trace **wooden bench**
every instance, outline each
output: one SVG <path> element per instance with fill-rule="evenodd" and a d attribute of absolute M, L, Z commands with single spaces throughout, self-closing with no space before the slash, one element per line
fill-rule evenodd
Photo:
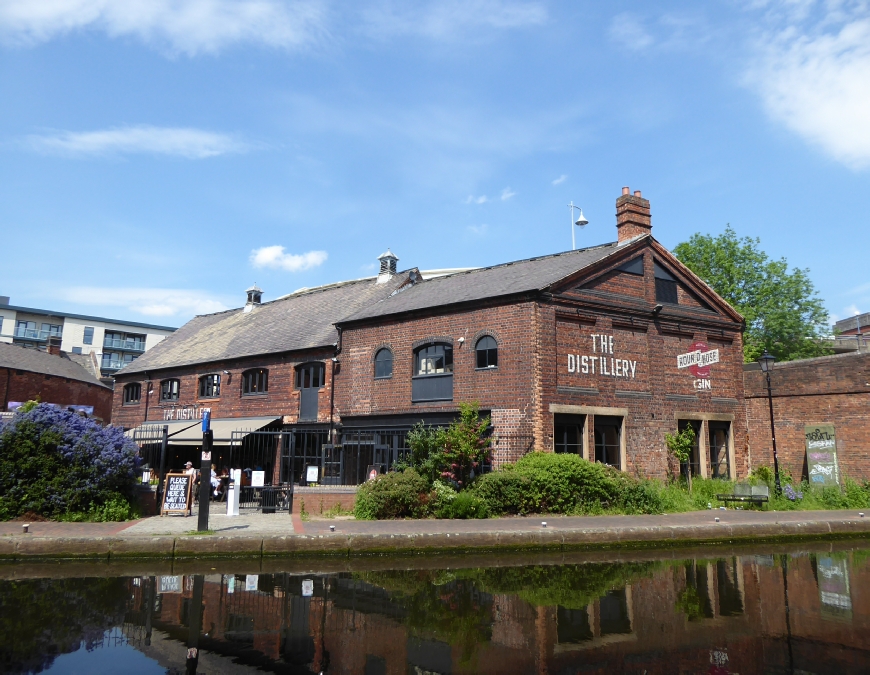
<path fill-rule="evenodd" d="M 716 494 L 717 500 L 724 502 L 730 502 L 747 503 L 761 505 L 769 501 L 769 487 L 763 484 L 759 485 L 751 485 L 747 483 L 736 483 L 733 494 Z"/>

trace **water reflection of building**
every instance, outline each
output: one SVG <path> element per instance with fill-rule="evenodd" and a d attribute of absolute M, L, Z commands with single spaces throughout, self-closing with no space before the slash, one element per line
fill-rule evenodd
<path fill-rule="evenodd" d="M 870 635 L 870 566 L 849 564 L 847 557 L 807 555 L 800 557 L 734 557 L 717 560 L 692 560 L 650 569 L 621 587 L 602 589 L 590 601 L 566 602 L 569 606 L 537 604 L 525 591 L 544 597 L 561 589 L 547 586 L 547 568 L 512 570 L 512 580 L 528 578 L 529 588 L 518 592 L 500 592 L 491 581 L 464 581 L 462 574 L 436 576 L 429 572 L 312 576 L 274 575 L 205 577 L 201 648 L 271 672 L 386 673 L 569 673 L 582 664 L 584 672 L 679 672 L 756 673 L 801 671 L 814 672 L 860 672 L 870 668 L 867 646 Z M 185 577 L 179 591 L 154 596 L 153 627 L 178 641 L 177 658 L 183 660 L 191 609 L 191 585 Z M 133 588 L 137 603 L 134 621 L 145 623 L 143 583 Z M 314 580 L 311 597 L 303 597 L 303 579 Z"/>

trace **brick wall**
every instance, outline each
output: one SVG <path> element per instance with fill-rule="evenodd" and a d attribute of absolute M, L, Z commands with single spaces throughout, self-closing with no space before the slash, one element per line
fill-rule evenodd
<path fill-rule="evenodd" d="M 457 411 L 459 402 L 478 401 L 483 409 L 491 410 L 497 441 L 494 456 L 496 464 L 517 459 L 531 444 L 535 390 L 533 378 L 534 358 L 534 336 L 531 327 L 535 311 L 534 303 L 521 302 L 509 305 L 496 305 L 438 316 L 386 321 L 377 325 L 361 325 L 346 329 L 342 337 L 341 369 L 336 376 L 336 412 L 343 417 L 377 414 L 402 415 Z M 454 361 L 453 402 L 411 403 L 414 349 L 422 341 L 439 338 L 452 340 Z M 475 344 L 483 334 L 492 335 L 499 344 L 498 368 L 477 371 Z M 374 355 L 381 347 L 389 347 L 393 353 L 393 376 L 387 379 L 374 379 Z"/>
<path fill-rule="evenodd" d="M 106 387 L 70 379 L 15 369 L 0 368 L 0 396 L 4 402 L 4 410 L 9 401 L 28 401 L 38 397 L 40 401 L 62 405 L 81 405 L 94 407 L 94 415 L 107 424 L 112 420 L 112 390 Z"/>
<path fill-rule="evenodd" d="M 283 416 L 288 424 L 297 423 L 299 415 L 299 391 L 295 385 L 296 366 L 316 360 L 324 364 L 325 383 L 318 393 L 318 422 L 329 422 L 332 381 L 332 349 L 321 349 L 302 354 L 269 355 L 255 358 L 170 369 L 150 374 L 152 393 L 148 394 L 147 381 L 141 375 L 117 377 L 114 395 L 114 423 L 131 429 L 146 420 L 153 421 L 172 419 L 173 410 L 193 406 L 210 407 L 212 419 L 263 416 Z M 261 395 L 242 395 L 242 373 L 252 368 L 264 368 L 268 370 L 268 393 Z M 199 397 L 199 377 L 212 373 L 221 374 L 220 397 Z M 160 382 L 171 378 L 179 379 L 179 400 L 171 401 L 160 401 Z M 132 405 L 123 405 L 124 385 L 137 381 L 143 385 L 140 401 Z"/>
<path fill-rule="evenodd" d="M 775 364 L 771 374 L 771 379 L 777 447 L 780 465 L 788 469 L 796 479 L 805 473 L 805 425 L 834 424 L 836 432 L 839 464 L 843 475 L 859 480 L 870 480 L 870 468 L 867 461 L 870 450 L 870 353 L 853 353 Z M 749 370 L 743 373 L 746 393 L 746 415 L 749 434 L 749 451 L 753 468 L 760 465 L 773 466 L 769 409 L 764 374 L 759 370 Z"/>

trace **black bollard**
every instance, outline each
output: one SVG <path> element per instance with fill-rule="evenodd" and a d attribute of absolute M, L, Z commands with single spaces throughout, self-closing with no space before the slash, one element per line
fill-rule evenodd
<path fill-rule="evenodd" d="M 211 429 L 203 432 L 201 469 L 200 470 L 200 488 L 198 522 L 198 531 L 202 532 L 209 530 L 209 518 L 211 483 L 211 460 L 213 440 L 213 435 Z"/>

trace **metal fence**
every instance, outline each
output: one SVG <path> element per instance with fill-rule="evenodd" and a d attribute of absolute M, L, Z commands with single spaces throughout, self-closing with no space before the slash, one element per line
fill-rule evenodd
<path fill-rule="evenodd" d="M 144 425 L 137 428 L 133 431 L 133 441 L 138 445 L 142 471 L 150 468 L 152 477 L 157 477 L 158 493 L 158 504 L 162 495 L 163 483 L 165 472 L 168 429 L 166 425 Z"/>

